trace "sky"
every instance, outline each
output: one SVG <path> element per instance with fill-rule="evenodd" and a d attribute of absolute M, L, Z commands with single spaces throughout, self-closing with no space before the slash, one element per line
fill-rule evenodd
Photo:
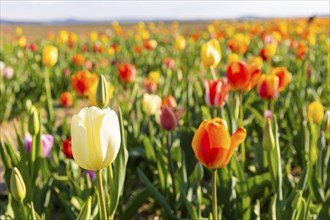
<path fill-rule="evenodd" d="M 47 0 L 41 1 L 23 0 L 19 1 L 11 0 L 0 0 L 0 19 L 5 19 L 17 21 L 41 21 L 45 22 L 55 20 L 60 20 L 71 19 L 95 21 L 108 20 L 133 19 L 147 20 L 154 19 L 175 19 L 182 20 L 203 19 L 225 19 L 238 18 L 242 16 L 281 17 L 303 17 L 315 15 L 330 15 L 330 0 L 309 1 L 299 0 L 288 1 L 282 0 L 277 1 L 269 0 L 257 0 L 253 1 L 243 0 L 237 0 L 227 1 L 223 0 L 215 1 L 135 1 L 97 1 L 61 0 L 55 1 Z"/>

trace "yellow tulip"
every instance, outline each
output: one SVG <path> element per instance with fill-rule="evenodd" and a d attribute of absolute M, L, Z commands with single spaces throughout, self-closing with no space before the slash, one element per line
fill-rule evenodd
<path fill-rule="evenodd" d="M 98 38 L 98 33 L 95 31 L 93 31 L 91 32 L 89 37 L 91 42 L 95 42 Z"/>
<path fill-rule="evenodd" d="M 178 50 L 184 50 L 186 46 L 186 42 L 184 37 L 180 35 L 176 37 L 175 48 Z"/>
<path fill-rule="evenodd" d="M 321 124 L 322 121 L 324 117 L 324 111 L 323 106 L 320 102 L 316 101 L 314 101 L 308 105 L 307 112 L 308 119 L 312 122 L 317 124 Z"/>
<path fill-rule="evenodd" d="M 222 57 L 222 55 L 219 43 L 217 40 L 213 39 L 202 45 L 201 54 L 201 58 L 203 65 L 207 68 L 215 68 L 218 64 L 220 61 Z"/>
<path fill-rule="evenodd" d="M 89 105 L 92 106 L 97 106 L 97 102 L 96 97 L 98 81 L 100 79 L 96 80 L 90 88 L 88 93 Z M 111 98 L 114 90 L 114 88 L 107 80 L 108 97 L 108 103 Z"/>
<path fill-rule="evenodd" d="M 26 37 L 24 36 L 20 36 L 17 41 L 18 45 L 22 48 L 24 48 L 26 46 L 27 42 Z"/>
<path fill-rule="evenodd" d="M 20 26 L 16 27 L 15 31 L 16 33 L 16 35 L 22 35 L 23 31 L 22 27 L 18 27 Z"/>
<path fill-rule="evenodd" d="M 119 122 L 117 114 L 112 110 L 109 107 L 103 110 L 94 106 L 84 108 L 76 115 L 72 117 L 71 125 L 72 145 L 72 151 L 74 159 L 78 165 L 84 169 L 98 171 L 110 165 L 115 159 L 120 148 L 121 138 Z"/>
<path fill-rule="evenodd" d="M 43 65 L 48 66 L 54 66 L 56 64 L 58 57 L 58 49 L 56 47 L 49 45 L 48 45 L 44 47 L 42 53 L 42 61 Z"/>
<path fill-rule="evenodd" d="M 162 103 L 162 99 L 157 95 L 151 94 L 145 94 L 143 95 L 142 106 L 144 111 L 147 115 L 152 116 L 150 115 L 155 115 L 159 110 Z"/>
<path fill-rule="evenodd" d="M 155 83 L 158 84 L 160 80 L 160 73 L 157 71 L 151 71 L 150 73 L 149 71 L 148 78 L 149 79 Z"/>
<path fill-rule="evenodd" d="M 58 36 L 57 40 L 60 45 L 66 44 L 68 42 L 69 38 L 69 33 L 66 31 L 64 30 L 62 30 L 58 32 Z"/>

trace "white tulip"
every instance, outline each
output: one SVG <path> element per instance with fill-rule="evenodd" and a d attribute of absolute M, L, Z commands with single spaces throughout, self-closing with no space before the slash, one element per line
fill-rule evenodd
<path fill-rule="evenodd" d="M 110 165 L 115 159 L 119 150 L 121 142 L 121 138 L 119 122 L 117 114 L 109 108 L 101 109 L 93 106 L 84 108 L 76 115 L 73 116 L 71 123 L 72 149 L 74 159 L 79 166 L 88 170 L 98 171 Z"/>
<path fill-rule="evenodd" d="M 142 104 L 143 109 L 146 114 L 152 116 L 150 115 L 155 115 L 159 111 L 162 101 L 162 99 L 157 95 L 149 94 L 145 93 L 143 97 Z"/>

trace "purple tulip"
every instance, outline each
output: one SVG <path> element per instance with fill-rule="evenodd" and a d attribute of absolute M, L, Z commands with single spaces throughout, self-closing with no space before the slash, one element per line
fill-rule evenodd
<path fill-rule="evenodd" d="M 41 138 L 42 140 L 42 157 L 46 158 L 47 157 L 49 156 L 52 149 L 54 143 L 54 139 L 52 135 L 46 134 L 42 134 Z M 29 152 L 30 154 L 32 142 L 32 136 L 29 134 L 28 133 L 25 137 L 25 143 L 28 154 Z"/>

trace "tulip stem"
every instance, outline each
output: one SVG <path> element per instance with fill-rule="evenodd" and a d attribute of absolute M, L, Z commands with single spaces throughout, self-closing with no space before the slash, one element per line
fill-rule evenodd
<path fill-rule="evenodd" d="M 215 69 L 210 67 L 210 69 L 212 76 L 213 80 L 216 80 L 217 79 L 215 71 Z"/>
<path fill-rule="evenodd" d="M 171 132 L 167 132 L 167 144 L 168 158 L 168 162 L 169 166 L 170 174 L 172 180 L 172 184 L 174 199 L 175 201 L 176 195 L 175 180 L 174 176 L 174 172 L 173 163 L 171 155 Z"/>
<path fill-rule="evenodd" d="M 240 102 L 239 109 L 239 127 L 244 127 L 244 120 L 243 103 L 243 94 L 241 93 L 238 94 Z M 243 141 L 241 144 L 241 158 L 243 170 L 244 170 L 245 160 L 245 144 Z"/>
<path fill-rule="evenodd" d="M 106 209 L 104 193 L 103 186 L 102 174 L 102 170 L 98 170 L 100 171 L 97 171 L 97 178 L 98 188 L 100 204 L 100 209 L 101 219 L 103 220 L 107 220 L 107 216 Z"/>
<path fill-rule="evenodd" d="M 213 220 L 217 220 L 218 219 L 217 212 L 217 197 L 216 180 L 216 171 L 217 171 L 216 169 L 212 169 L 212 195 L 213 199 L 212 202 L 212 206 Z"/>
<path fill-rule="evenodd" d="M 49 78 L 49 68 L 46 67 L 44 73 L 45 81 L 45 85 L 47 101 L 47 108 L 49 120 L 52 122 L 54 121 L 54 112 L 52 99 L 51 92 L 51 88 Z"/>
<path fill-rule="evenodd" d="M 26 217 L 26 213 L 24 207 L 23 201 L 20 201 L 20 205 L 22 210 L 23 218 L 24 220 Z"/>

